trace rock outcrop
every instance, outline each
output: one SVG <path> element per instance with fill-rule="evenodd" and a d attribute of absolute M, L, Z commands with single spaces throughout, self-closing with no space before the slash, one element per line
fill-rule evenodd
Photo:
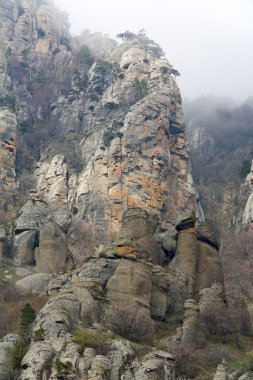
<path fill-rule="evenodd" d="M 138 255 L 138 244 L 143 235 L 147 238 L 154 233 L 154 219 L 142 209 L 134 208 L 126 211 L 123 217 L 122 229 L 111 250 L 110 256 L 106 248 L 98 252 L 98 257 L 90 258 L 81 268 L 70 273 L 51 280 L 45 292 L 51 296 L 49 303 L 44 306 L 37 316 L 33 329 L 33 335 L 39 330 L 43 331 L 43 340 L 32 339 L 30 348 L 22 363 L 24 369 L 21 379 L 35 379 L 39 376 L 46 376 L 46 369 L 52 368 L 52 375 L 45 378 L 53 379 L 55 375 L 55 362 L 56 358 L 63 362 L 70 361 L 73 368 L 80 376 L 92 379 L 99 375 L 103 379 L 119 379 L 119 372 L 125 379 L 174 379 L 176 369 L 175 360 L 169 353 L 152 351 L 141 360 L 137 359 L 130 348 L 128 340 L 123 341 L 123 345 L 113 336 L 112 331 L 123 324 L 126 335 L 130 320 L 132 329 L 129 336 L 138 338 L 146 330 L 150 334 L 154 321 L 167 322 L 171 317 L 171 310 L 177 310 L 179 302 L 172 297 L 176 293 L 171 273 L 175 270 L 164 261 L 157 265 L 156 259 L 152 262 L 155 253 L 159 254 L 159 246 L 150 244 L 149 251 L 150 255 Z M 220 283 L 219 295 L 215 290 L 217 285 L 210 277 L 210 281 L 200 293 L 200 304 L 197 299 L 187 299 L 189 291 L 183 295 L 179 294 L 184 304 L 184 310 L 182 314 L 183 322 L 174 344 L 197 345 L 202 344 L 205 335 L 200 328 L 200 318 L 204 302 L 216 302 L 211 292 L 217 296 L 216 307 L 224 295 L 223 283 Z M 107 345 L 102 356 L 94 350 L 92 341 L 88 343 L 85 352 L 81 351 L 74 337 L 77 329 L 86 329 L 86 334 L 92 333 L 101 334 Z M 131 247 L 135 247 L 135 254 L 118 255 L 117 248 L 124 231 Z M 192 278 L 193 283 L 197 283 L 198 273 L 197 259 L 195 261 L 195 274 Z M 183 265 L 181 274 L 179 265 L 178 274 L 179 278 L 186 276 Z M 207 292 L 209 297 L 202 296 L 203 291 Z M 196 248 L 198 241 L 195 232 L 195 242 Z M 193 226 L 196 219 L 192 213 Z M 197 249 L 195 253 L 197 258 L 199 253 Z M 138 224 L 141 228 L 135 229 Z M 196 227 L 189 226 L 191 230 Z M 145 340 L 145 335 L 140 338 Z M 212 260 L 209 265 L 213 265 Z"/>
<path fill-rule="evenodd" d="M 218 365 L 216 373 L 213 379 L 214 380 L 227 380 L 229 379 L 228 374 L 228 368 L 225 360 L 224 359 L 222 363 Z"/>
<path fill-rule="evenodd" d="M 250 172 L 247 176 L 243 185 L 243 192 L 247 192 L 248 193 L 248 197 L 247 202 L 244 209 L 242 220 L 242 227 L 245 229 L 250 228 L 253 221 L 253 163 L 252 163 Z"/>
<path fill-rule="evenodd" d="M 162 59 L 141 47 L 127 42 L 113 51 L 107 60 L 98 59 L 88 68 L 80 67 L 76 70 L 87 70 L 87 78 L 79 77 L 72 76 L 72 85 L 67 96 L 55 93 L 57 83 L 66 79 L 56 72 L 55 85 L 51 88 L 47 80 L 42 77 L 37 78 L 48 90 L 52 99 L 48 110 L 43 99 L 36 106 L 36 119 L 31 128 L 39 128 L 46 122 L 42 112 L 48 112 L 50 116 L 48 128 L 58 128 L 63 152 L 67 145 L 76 152 L 75 162 L 67 151 L 66 163 L 62 154 L 51 156 L 58 142 L 48 141 L 48 147 L 39 147 L 43 153 L 33 175 L 36 183 L 15 225 L 17 261 L 18 265 L 23 265 L 22 255 L 26 255 L 24 247 L 18 247 L 19 233 L 34 230 L 41 240 L 43 235 L 42 230 L 49 221 L 55 223 L 66 235 L 67 240 L 72 217 L 79 218 L 84 225 L 93 245 L 112 244 L 121 229 L 123 213 L 129 208 L 138 207 L 157 217 L 158 226 L 157 233 L 161 234 L 174 225 L 182 210 L 191 210 L 195 208 L 195 192 L 188 164 L 188 153 L 185 136 L 180 94 L 173 75 L 173 69 L 166 59 Z M 31 65 L 43 70 L 38 66 L 46 56 L 50 57 L 49 71 L 52 64 L 64 65 L 68 62 L 66 69 L 71 77 L 74 52 L 70 53 L 66 41 L 69 37 L 64 35 L 54 11 L 50 11 L 50 3 L 35 7 L 35 17 L 37 21 L 37 40 L 29 45 Z M 18 125 L 27 125 L 28 121 L 21 120 L 18 112 Z M 27 103 L 21 110 L 28 112 Z M 87 243 L 86 250 L 91 249 L 91 244 Z M 63 270 L 62 266 L 53 269 Z M 58 25 L 56 31 L 52 24 Z M 31 258 L 31 252 L 26 253 Z M 43 244 L 42 239 L 38 244 Z"/>
<path fill-rule="evenodd" d="M 177 72 L 162 55 L 156 44 L 143 35 L 119 45 L 112 43 L 105 55 L 95 53 L 82 42 L 82 36 L 73 39 L 69 34 L 67 20 L 54 6 L 52 0 L 13 0 L 8 3 L 0 0 L 0 36 L 4 42 L 0 58 L 0 155 L 2 162 L 0 169 L 0 196 L 6 221 L 0 233 L 0 256 L 5 255 L 4 247 L 8 238 L 14 263 L 21 272 L 29 267 L 34 273 L 18 281 L 17 286 L 21 293 L 46 294 L 51 298 L 39 312 L 33 326 L 28 350 L 22 361 L 20 380 L 53 380 L 62 375 L 61 370 L 68 368 L 70 378 L 86 380 L 138 380 L 177 380 L 176 358 L 170 354 L 169 346 L 179 344 L 199 347 L 205 338 L 200 321 L 203 314 L 214 308 L 226 312 L 223 274 L 218 253 L 219 240 L 215 229 L 203 220 L 203 213 L 192 179 L 185 133 L 180 92 L 174 79 Z M 177 337 L 167 339 L 166 351 L 153 349 L 155 326 L 163 326 L 175 317 L 180 323 Z M 148 353 L 137 355 L 142 341 L 148 346 Z M 81 343 L 78 333 L 83 334 Z"/>

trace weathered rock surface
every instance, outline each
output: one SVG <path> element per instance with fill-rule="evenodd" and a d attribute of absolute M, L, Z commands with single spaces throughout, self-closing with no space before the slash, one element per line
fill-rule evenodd
<path fill-rule="evenodd" d="M 200 314 L 214 305 L 225 308 L 224 284 L 218 253 L 219 245 L 216 232 L 205 224 L 196 225 L 196 216 L 201 214 L 191 174 L 181 104 L 181 96 L 174 77 L 176 70 L 164 59 L 141 43 L 127 42 L 109 49 L 105 56 L 90 53 L 89 59 L 82 57 L 81 52 L 87 52 L 81 38 L 72 39 L 69 35 L 67 21 L 56 9 L 51 0 L 13 0 L 0 2 L 0 35 L 3 48 L 0 53 L 0 155 L 2 164 L 0 168 L 0 196 L 8 220 L 7 237 L 11 240 L 10 214 L 7 206 L 13 205 L 13 215 L 20 211 L 16 219 L 13 233 L 14 261 L 17 266 L 34 266 L 36 273 L 17 282 L 20 291 L 46 294 L 50 296 L 48 303 L 39 312 L 32 328 L 32 337 L 29 349 L 23 359 L 20 380 L 54 380 L 59 376 L 55 363 L 57 358 L 63 363 L 69 362 L 74 372 L 69 376 L 87 380 L 176 380 L 176 360 L 169 352 L 152 350 L 141 358 L 130 341 L 118 339 L 113 334 L 113 322 L 105 320 L 112 310 L 119 309 L 141 314 L 146 324 L 165 323 L 175 313 L 183 320 L 178 343 L 194 345 L 198 340 Z M 91 341 L 81 349 L 75 338 L 76 329 L 99 333 L 107 344 L 104 351 Z M 17 206 L 14 201 L 21 191 L 24 195 Z M 0 238 L 0 255 L 5 239 L 3 233 Z M 39 331 L 43 333 L 40 338 L 35 333 Z M 74 270 L 76 263 L 82 267 Z"/>
<path fill-rule="evenodd" d="M 152 271 L 150 266 L 144 263 L 137 262 L 130 260 L 121 260 L 117 267 L 115 272 L 108 282 L 107 286 L 107 290 L 108 300 L 114 305 L 122 305 L 126 304 L 131 305 L 135 308 L 139 306 L 140 307 L 149 308 L 150 304 L 152 284 Z"/>
<path fill-rule="evenodd" d="M 223 363 L 218 365 L 216 373 L 213 379 L 214 380 L 227 380 L 229 379 L 228 374 L 228 368 L 225 360 L 222 362 Z"/>
<path fill-rule="evenodd" d="M 15 265 L 19 266 L 34 265 L 35 263 L 35 256 L 34 251 L 35 253 L 36 239 L 36 231 L 32 230 L 28 231 L 25 231 L 18 234 L 17 233 L 15 237 L 14 248 L 14 261 Z"/>
<path fill-rule="evenodd" d="M 157 225 L 157 221 L 155 217 L 153 219 L 145 210 L 135 207 L 127 210 L 124 214 L 122 224 L 122 228 L 116 241 L 115 254 L 120 257 L 144 259 L 155 264 L 163 264 L 165 257 L 164 252 L 158 244 L 154 236 Z"/>
<path fill-rule="evenodd" d="M 245 229 L 250 227 L 252 222 L 253 222 L 253 163 L 252 161 L 251 169 L 250 173 L 247 176 L 245 180 L 245 183 L 243 187 L 245 188 L 249 195 L 244 210 L 242 220 L 242 225 Z"/>
<path fill-rule="evenodd" d="M 47 223 L 44 227 L 40 232 L 39 246 L 36 250 L 35 257 L 36 261 L 36 265 L 38 272 L 45 273 L 54 273 L 65 270 L 67 266 L 68 262 L 68 247 L 67 238 L 60 228 L 53 223 Z"/>
<path fill-rule="evenodd" d="M 47 287 L 49 282 L 52 278 L 52 275 L 50 275 L 46 273 L 38 273 L 30 275 L 29 275 L 20 280 L 16 281 L 16 286 L 20 291 L 23 294 L 35 294 L 39 295 L 42 294 Z"/>
<path fill-rule="evenodd" d="M 16 136 L 17 118 L 14 112 L 10 110 L 6 107 L 1 107 L 1 101 L 0 103 L 0 157 L 1 161 L 0 172 L 0 196 L 3 201 L 4 202 L 8 200 L 8 195 L 15 189 L 16 185 L 15 181 L 16 179 L 15 161 L 16 159 L 16 147 L 15 142 Z M 1 95 L 1 89 L 0 92 Z"/>

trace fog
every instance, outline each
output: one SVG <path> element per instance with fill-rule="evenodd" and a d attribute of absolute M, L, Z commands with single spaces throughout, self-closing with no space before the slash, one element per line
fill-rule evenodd
<path fill-rule="evenodd" d="M 77 35 L 84 29 L 89 29 L 93 32 L 101 31 L 114 38 L 119 33 L 128 30 L 135 32 L 144 27 L 148 36 L 158 42 L 164 50 L 168 59 L 182 75 L 177 80 L 184 97 L 194 97 L 207 94 L 214 94 L 220 96 L 229 96 L 240 101 L 253 94 L 253 77 L 252 73 L 253 61 L 253 0 L 133 0 L 54 0 L 57 6 L 68 13 L 71 26 L 72 33 Z"/>

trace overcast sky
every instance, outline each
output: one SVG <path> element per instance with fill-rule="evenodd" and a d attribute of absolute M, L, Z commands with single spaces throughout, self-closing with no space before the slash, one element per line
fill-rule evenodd
<path fill-rule="evenodd" d="M 136 32 L 143 27 L 146 31 L 148 36 L 160 44 L 171 64 L 181 73 L 181 77 L 177 80 L 183 96 L 191 98 L 198 96 L 211 94 L 230 97 L 240 101 L 253 95 L 253 0 L 54 0 L 57 6 L 68 13 L 72 33 L 77 35 L 84 29 L 89 29 L 93 32 L 101 31 L 115 38 L 118 33 L 128 30 Z"/>

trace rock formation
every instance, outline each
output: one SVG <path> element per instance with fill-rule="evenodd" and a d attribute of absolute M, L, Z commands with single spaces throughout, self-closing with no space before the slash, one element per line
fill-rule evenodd
<path fill-rule="evenodd" d="M 21 293 L 41 293 L 50 297 L 46 305 L 40 310 L 32 327 L 30 344 L 21 364 L 20 380 L 53 380 L 62 375 L 61 371 L 68 371 L 71 378 L 86 380 L 120 379 L 131 380 L 177 379 L 176 359 L 169 351 L 170 343 L 197 346 L 206 339 L 201 317 L 212 309 L 226 313 L 227 309 L 222 267 L 219 256 L 219 239 L 214 226 L 203 221 L 203 214 L 192 179 L 184 127 L 180 93 L 174 77 L 177 72 L 148 39 L 128 41 L 118 46 L 113 42 L 104 56 L 98 55 L 82 43 L 82 38 L 73 38 L 69 35 L 67 21 L 50 0 L 13 0 L 9 2 L 0 1 L 0 36 L 3 42 L 0 61 L 0 196 L 6 221 L 0 229 L 0 257 L 7 255 L 4 250 L 7 239 L 11 250 L 7 254 L 17 268 L 29 267 L 34 273 L 16 282 Z M 175 315 L 180 321 L 178 336 L 167 340 L 167 351 L 153 348 L 155 328 L 159 322 L 163 327 Z M 138 345 L 141 341 L 149 345 L 149 351 L 138 358 Z M 78 340 L 78 331 L 85 335 L 83 346 Z"/>

